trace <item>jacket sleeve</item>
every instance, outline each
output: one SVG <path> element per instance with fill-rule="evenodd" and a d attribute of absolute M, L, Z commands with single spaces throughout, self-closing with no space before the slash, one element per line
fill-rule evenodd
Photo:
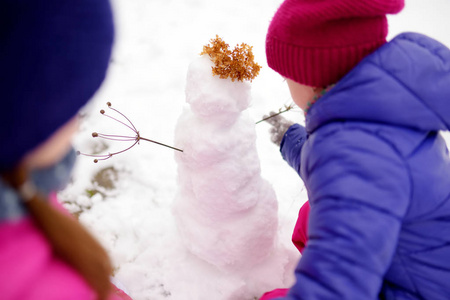
<path fill-rule="evenodd" d="M 410 193 L 410 182 L 407 168 L 404 161 L 390 145 L 376 136 L 359 130 L 343 130 L 335 132 L 328 136 L 310 137 L 303 150 L 308 154 L 304 163 L 305 183 L 308 190 L 311 207 L 308 234 L 308 244 L 296 269 L 296 282 L 285 299 L 378 299 L 378 295 L 383 282 L 383 276 L 389 267 L 396 248 L 403 217 L 409 205 Z"/>
<path fill-rule="evenodd" d="M 280 151 L 284 160 L 300 175 L 300 158 L 301 150 L 307 138 L 307 134 L 305 128 L 299 124 L 294 124 L 285 133 L 280 145 Z"/>

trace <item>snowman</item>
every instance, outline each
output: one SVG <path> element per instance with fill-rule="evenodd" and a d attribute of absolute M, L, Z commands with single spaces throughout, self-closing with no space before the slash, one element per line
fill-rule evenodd
<path fill-rule="evenodd" d="M 185 151 L 176 154 L 175 158 L 178 165 L 178 191 L 173 206 L 173 213 L 181 236 L 186 247 L 199 258 L 223 270 L 249 269 L 265 260 L 274 250 L 278 225 L 276 196 L 272 186 L 261 177 L 260 164 L 256 148 L 256 138 L 255 123 L 248 114 L 247 109 L 251 101 L 251 80 L 258 74 L 260 66 L 253 62 L 252 48 L 244 44 L 231 51 L 221 38 L 217 37 L 209 45 L 205 46 L 201 56 L 193 60 L 188 69 L 186 87 L 186 106 L 177 123 L 175 134 L 175 143 Z"/>

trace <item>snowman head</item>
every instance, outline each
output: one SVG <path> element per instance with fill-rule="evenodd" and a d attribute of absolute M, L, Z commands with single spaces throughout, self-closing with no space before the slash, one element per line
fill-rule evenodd
<path fill-rule="evenodd" d="M 186 102 L 190 104 L 191 109 L 197 116 L 204 117 L 213 117 L 218 119 L 226 119 L 230 120 L 235 118 L 244 110 L 249 106 L 251 99 L 251 85 L 247 82 L 237 81 L 233 81 L 229 78 L 224 79 L 217 76 L 212 75 L 211 70 L 214 65 L 208 56 L 204 55 L 194 60 L 190 65 L 188 71 L 186 87 Z"/>

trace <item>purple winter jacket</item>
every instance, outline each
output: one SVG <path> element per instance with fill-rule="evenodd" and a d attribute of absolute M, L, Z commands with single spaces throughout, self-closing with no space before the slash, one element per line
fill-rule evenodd
<path fill-rule="evenodd" d="M 292 126 L 285 135 L 281 150 L 283 157 L 301 176 L 306 186 L 311 206 L 308 233 L 308 244 L 296 269 L 296 282 L 284 299 L 349 299 L 450 299 L 450 159 L 446 144 L 439 131 L 450 129 L 450 50 L 435 40 L 417 33 L 403 33 L 367 57 L 311 108 L 306 118 L 306 131 L 299 125 Z"/>

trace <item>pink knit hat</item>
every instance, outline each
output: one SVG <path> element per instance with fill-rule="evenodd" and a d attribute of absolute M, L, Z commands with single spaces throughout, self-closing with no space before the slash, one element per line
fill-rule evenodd
<path fill-rule="evenodd" d="M 324 87 L 339 80 L 362 60 L 366 56 L 385 43 L 388 29 L 386 15 L 400 12 L 404 6 L 404 0 L 285 0 L 276 13 L 269 27 L 266 39 L 266 55 L 269 66 L 282 75 L 299 83 L 315 87 Z"/>

